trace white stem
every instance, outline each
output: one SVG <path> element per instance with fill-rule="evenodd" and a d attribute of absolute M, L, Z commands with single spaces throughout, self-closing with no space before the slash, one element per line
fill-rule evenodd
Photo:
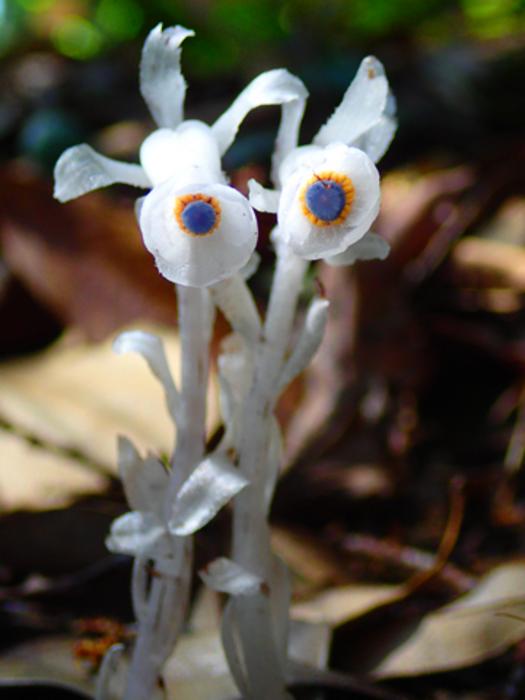
<path fill-rule="evenodd" d="M 190 588 L 193 553 L 193 539 L 189 537 L 173 537 L 171 568 L 169 573 L 153 571 L 146 600 L 142 601 L 144 568 L 139 565 L 134 569 L 132 587 L 137 607 L 141 613 L 138 620 L 138 635 L 133 654 L 124 699 L 129 700 L 145 700 L 151 697 L 158 682 L 162 665 L 173 649 L 185 620 Z M 181 485 L 203 457 L 205 446 L 205 431 L 209 344 L 211 333 L 211 315 L 207 290 L 195 288 L 179 286 L 177 296 L 178 302 L 181 355 L 180 417 L 177 427 L 177 442 L 173 457 L 170 481 L 165 501 L 164 513 L 167 524 L 170 517 L 174 500 Z"/>
<path fill-rule="evenodd" d="M 147 561 L 143 557 L 137 556 L 133 562 L 131 589 L 132 602 L 135 618 L 139 623 L 147 614 L 147 584 L 148 580 L 147 567 Z"/>
<path fill-rule="evenodd" d="M 286 249 L 278 258 L 266 320 L 263 341 L 257 346 L 253 382 L 243 407 L 238 451 L 240 469 L 249 481 L 247 488 L 236 497 L 234 511 L 233 560 L 268 583 L 271 579 L 272 556 L 267 518 L 267 490 L 269 477 L 267 467 L 268 447 L 270 443 L 271 417 L 276 398 L 275 394 L 278 378 L 281 373 L 290 339 L 295 312 L 307 263 Z M 277 631 L 273 623 L 272 609 L 275 603 L 272 599 L 273 592 L 271 588 L 252 596 L 237 597 L 234 602 L 234 611 L 242 643 L 250 688 L 250 700 L 265 700 L 285 698 L 285 660 L 279 650 L 287 647 L 277 637 Z"/>

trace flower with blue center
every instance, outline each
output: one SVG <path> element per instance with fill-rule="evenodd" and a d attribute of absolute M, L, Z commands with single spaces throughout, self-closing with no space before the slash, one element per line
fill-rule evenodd
<path fill-rule="evenodd" d="M 294 115 L 304 109 L 306 92 L 301 82 L 282 68 L 262 73 L 246 87 L 223 115 L 210 126 L 198 120 L 182 120 L 186 85 L 180 70 L 180 45 L 193 32 L 180 26 L 164 29 L 159 24 L 147 37 L 143 50 L 140 68 L 140 85 L 142 94 L 159 128 L 146 138 L 140 149 L 140 165 L 119 162 L 101 155 L 85 144 L 68 149 L 60 158 L 55 169 L 55 196 L 61 201 L 67 201 L 95 189 L 115 183 L 123 183 L 151 190 L 146 196 L 138 200 L 137 215 L 145 246 L 152 254 L 161 274 L 174 283 L 198 287 L 209 286 L 236 273 L 247 263 L 256 245 L 257 225 L 254 213 L 247 199 L 229 185 L 221 167 L 221 158 L 233 141 L 239 126 L 250 110 L 262 105 L 282 105 L 282 115 L 279 140 L 287 148 L 288 141 L 296 137 Z"/>
<path fill-rule="evenodd" d="M 340 105 L 314 138 L 312 144 L 305 146 L 293 145 L 285 151 L 279 150 L 274 157 L 272 178 L 275 184 L 275 190 L 265 189 L 252 180 L 250 184 L 250 201 L 257 210 L 277 212 L 278 223 L 273 239 L 279 244 L 284 244 L 300 257 L 311 260 L 322 258 L 335 265 L 346 264 L 360 258 L 385 257 L 388 252 L 388 244 L 369 230 L 378 213 L 380 202 L 380 180 L 375 164 L 388 148 L 396 127 L 394 115 L 395 106 L 382 65 L 375 58 L 367 57 L 362 63 L 354 80 L 349 87 Z"/>

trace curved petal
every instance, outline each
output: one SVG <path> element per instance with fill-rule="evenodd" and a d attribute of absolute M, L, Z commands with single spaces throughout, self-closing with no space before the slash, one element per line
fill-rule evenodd
<path fill-rule="evenodd" d="M 250 204 L 257 210 L 261 212 L 277 213 L 279 205 L 280 192 L 277 190 L 273 190 L 265 188 L 258 183 L 255 179 L 250 179 L 248 182 Z"/>
<path fill-rule="evenodd" d="M 243 595 L 252 595 L 260 591 L 264 583 L 262 579 L 256 575 L 250 572 L 232 560 L 225 557 L 220 557 L 209 563 L 204 569 L 199 572 L 201 578 L 207 586 L 213 590 L 220 592 L 227 593 L 234 596 Z"/>
<path fill-rule="evenodd" d="M 180 47 L 185 38 L 195 35 L 193 31 L 180 26 L 169 27 L 162 31 L 162 24 L 158 24 L 148 35 L 143 48 L 140 67 L 140 86 L 141 92 L 156 123 L 161 127 L 174 128 L 182 121 L 186 84 L 180 70 Z"/>
<path fill-rule="evenodd" d="M 159 460 L 150 455 L 144 460 L 140 455 L 130 440 L 120 435 L 118 442 L 118 456 L 119 474 L 121 478 L 128 503 L 133 510 L 140 511 L 156 511 L 160 513 L 163 495 L 168 483 L 168 473 Z"/>
<path fill-rule="evenodd" d="M 365 151 L 372 160 L 377 163 L 385 153 L 394 137 L 397 128 L 396 109 L 396 103 L 393 94 L 389 93 L 387 100 L 387 105 L 384 113 L 380 118 L 373 126 L 350 144 Z"/>
<path fill-rule="evenodd" d="M 216 304 L 228 320 L 234 331 L 251 343 L 255 343 L 260 336 L 261 330 L 261 323 L 258 311 L 252 295 L 249 290 L 244 279 L 237 274 L 211 287 L 210 292 Z"/>
<path fill-rule="evenodd" d="M 318 349 L 322 341 L 328 317 L 329 301 L 325 298 L 315 297 L 311 303 L 306 314 L 303 328 L 285 365 L 278 380 L 278 388 L 276 392 L 279 395 L 289 383 L 308 366 Z"/>
<path fill-rule="evenodd" d="M 215 139 L 210 127 L 204 123 L 196 120 L 186 120 L 175 130 L 163 128 L 156 130 L 145 139 L 140 150 L 140 162 L 154 186 L 171 178 L 182 186 L 189 183 L 226 183 L 221 167 L 220 156 Z"/>
<path fill-rule="evenodd" d="M 358 260 L 372 260 L 376 259 L 383 260 L 387 257 L 390 251 L 390 246 L 388 242 L 380 236 L 372 232 L 368 232 L 358 241 L 350 246 L 348 249 L 337 255 L 325 258 L 325 262 L 332 266 L 343 266 L 352 264 Z"/>
<path fill-rule="evenodd" d="M 112 690 L 110 686 L 111 682 L 118 670 L 118 667 L 123 655 L 125 648 L 124 644 L 120 643 L 114 643 L 107 651 L 104 655 L 97 674 L 95 686 L 95 700 L 110 700 L 113 696 Z"/>
<path fill-rule="evenodd" d="M 246 281 L 252 277 L 257 271 L 259 267 L 261 260 L 260 255 L 255 250 L 251 255 L 247 262 L 239 271 L 239 275 Z"/>
<path fill-rule="evenodd" d="M 216 454 L 209 457 L 198 465 L 181 487 L 173 505 L 171 516 L 168 526 L 171 533 L 180 536 L 192 534 L 208 523 L 228 501 L 247 485 L 248 481 L 231 463 L 225 456 Z"/>
<path fill-rule="evenodd" d="M 175 423 L 181 411 L 179 393 L 177 389 L 167 361 L 163 342 L 158 336 L 138 330 L 122 332 L 115 340 L 113 344 L 113 350 L 118 354 L 133 352 L 140 354 L 147 362 L 152 372 L 159 380 L 164 388 L 168 409 Z"/>
<path fill-rule="evenodd" d="M 88 192 L 116 183 L 121 183 L 147 189 L 151 188 L 151 182 L 141 166 L 117 161 L 103 156 L 86 144 L 81 144 L 66 150 L 60 157 L 56 164 L 54 171 L 55 186 L 54 191 L 54 197 L 60 201 L 65 202 L 80 196 Z"/>
<path fill-rule="evenodd" d="M 323 149 L 317 148 L 306 151 L 303 160 L 297 163 L 294 171 L 285 181 L 280 200 L 278 216 L 278 230 L 276 237 L 293 250 L 295 254 L 305 259 L 317 259 L 340 253 L 358 240 L 368 231 L 378 212 L 380 199 L 379 173 L 371 160 L 363 151 L 340 144 L 330 144 Z M 308 209 L 305 198 L 305 193 L 309 187 L 309 183 L 316 183 L 316 179 L 338 179 L 351 189 L 344 193 L 348 208 L 342 218 L 331 221 L 319 221 Z M 339 186 L 334 191 L 343 191 Z"/>
<path fill-rule="evenodd" d="M 236 611 L 234 608 L 234 599 L 230 598 L 225 607 L 223 612 L 221 624 L 221 638 L 224 651 L 230 671 L 234 679 L 238 689 L 241 693 L 243 697 L 249 697 L 250 693 L 250 688 L 248 678 L 248 672 L 246 666 Z"/>
<path fill-rule="evenodd" d="M 212 126 L 221 154 L 225 153 L 232 143 L 240 125 L 248 113 L 256 107 L 267 105 L 290 105 L 288 109 L 283 110 L 280 127 L 277 138 L 277 150 L 281 159 L 288 151 L 296 145 L 298 131 L 308 93 L 302 81 L 284 69 L 275 69 L 263 73 L 254 79 L 239 95 L 228 109 Z"/>
<path fill-rule="evenodd" d="M 199 184 L 178 188 L 176 182 L 170 180 L 158 186 L 145 198 L 140 217 L 140 226 L 146 248 L 153 254 L 160 273 L 170 281 L 187 286 L 203 287 L 211 285 L 236 273 L 246 264 L 255 248 L 257 237 L 257 222 L 253 211 L 246 198 L 232 188 L 224 185 Z M 183 228 L 178 217 L 174 212 L 175 205 L 192 199 L 213 202 L 216 214 L 214 227 L 203 234 L 191 232 Z"/>
<path fill-rule="evenodd" d="M 305 108 L 306 100 L 308 94 L 302 82 L 297 79 L 305 93 L 299 98 L 290 100 L 282 105 L 280 123 L 276 139 L 274 151 L 272 159 L 272 180 L 278 189 L 282 183 L 280 179 L 280 167 L 283 161 L 292 150 L 298 146 L 299 136 L 299 130 Z"/>
<path fill-rule="evenodd" d="M 362 61 L 354 79 L 347 90 L 341 103 L 315 137 L 313 143 L 322 146 L 335 142 L 341 142 L 349 145 L 353 143 L 380 120 L 386 108 L 389 91 L 388 83 L 383 66 L 375 57 L 369 56 Z"/>
<path fill-rule="evenodd" d="M 115 520 L 111 523 L 110 533 L 106 540 L 106 546 L 111 551 L 130 555 L 153 556 L 167 533 L 158 518 L 151 513 L 143 513 L 134 511 L 126 513 Z"/>

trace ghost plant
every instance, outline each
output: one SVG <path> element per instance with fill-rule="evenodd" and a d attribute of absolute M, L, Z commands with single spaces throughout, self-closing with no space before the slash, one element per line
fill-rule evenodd
<path fill-rule="evenodd" d="M 320 345 L 327 319 L 328 300 L 315 297 L 307 310 L 292 348 L 292 334 L 296 332 L 298 299 L 309 260 L 323 259 L 336 266 L 386 256 L 389 244 L 369 230 L 379 210 L 380 184 L 375 163 L 387 149 L 395 131 L 394 104 L 381 63 L 370 57 L 363 61 L 341 104 L 308 146 L 297 145 L 307 92 L 301 81 L 283 69 L 267 71 L 253 80 L 214 124 L 182 119 L 186 85 L 180 70 L 180 45 L 194 33 L 181 27 L 164 29 L 159 25 L 146 38 L 140 66 L 140 90 L 158 127 L 141 145 L 138 164 L 122 163 L 103 156 L 84 143 L 64 152 L 55 169 L 55 196 L 62 202 L 119 181 L 149 191 L 137 201 L 136 213 L 143 240 L 161 274 L 176 285 L 182 368 L 179 384 L 172 376 L 160 337 L 139 331 L 124 332 L 114 341 L 115 352 L 139 352 L 164 388 L 167 408 L 176 429 L 175 447 L 168 465 L 151 454 L 142 456 L 127 438 L 119 438 L 119 470 L 130 510 L 113 522 L 106 544 L 111 550 L 134 556 L 131 590 L 138 631 L 124 693 L 125 700 L 143 700 L 153 694 L 166 659 L 171 653 L 185 621 L 192 567 L 192 535 L 233 498 L 233 533 L 231 555 L 211 562 L 200 575 L 208 586 L 229 594 L 222 625 L 223 644 L 233 678 L 245 699 L 276 700 L 287 697 L 286 686 L 293 670 L 287 656 L 290 589 L 286 567 L 271 551 L 268 512 L 281 462 L 281 433 L 273 411 L 280 394 L 290 381 L 307 366 Z M 250 110 L 263 105 L 280 105 L 281 111 L 272 164 L 273 189 L 250 182 L 250 201 L 229 185 L 220 160 L 234 140 L 239 126 Z M 218 363 L 225 435 L 215 452 L 205 455 L 205 427 L 209 348 L 215 307 L 222 309 L 234 333 L 224 341 Z M 266 316 L 262 320 L 245 280 L 254 268 L 257 223 L 253 208 L 278 214 L 272 238 L 276 254 L 276 268 Z M 106 698 L 114 662 L 122 649 L 112 649 L 102 667 L 97 688 L 99 698 Z"/>

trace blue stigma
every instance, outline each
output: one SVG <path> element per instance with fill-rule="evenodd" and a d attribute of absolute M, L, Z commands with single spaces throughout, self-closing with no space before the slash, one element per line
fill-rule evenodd
<path fill-rule="evenodd" d="M 319 219 L 326 222 L 337 220 L 344 208 L 346 203 L 346 195 L 344 189 L 337 181 L 327 179 L 317 181 L 308 187 L 305 196 L 306 205 L 312 214 Z"/>
<path fill-rule="evenodd" d="M 200 200 L 196 200 L 187 204 L 182 211 L 181 217 L 184 227 L 191 233 L 197 235 L 207 234 L 212 230 L 216 223 L 217 218 L 217 214 L 214 207 L 207 202 Z"/>

